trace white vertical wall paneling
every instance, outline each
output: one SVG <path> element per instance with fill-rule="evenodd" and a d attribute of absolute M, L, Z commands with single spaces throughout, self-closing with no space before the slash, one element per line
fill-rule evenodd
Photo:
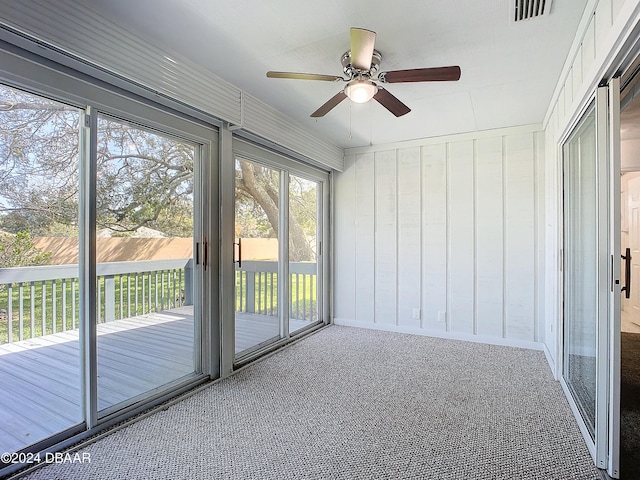
<path fill-rule="evenodd" d="M 419 147 L 398 150 L 398 171 L 397 175 L 398 193 L 398 262 L 397 266 L 398 276 L 398 309 L 398 325 L 420 328 L 421 324 L 421 248 L 422 239 L 421 229 L 421 155 Z M 414 309 L 418 310 L 418 318 L 414 318 Z"/>
<path fill-rule="evenodd" d="M 397 203 L 397 159 L 396 150 L 375 153 L 375 307 L 375 315 L 376 323 L 387 324 L 397 324 L 397 236 L 398 232 Z"/>
<path fill-rule="evenodd" d="M 595 43 L 595 18 L 596 17 L 592 16 L 586 30 L 585 35 L 583 39 L 581 53 L 582 51 L 582 56 L 583 72 L 588 72 L 593 63 L 595 59 L 595 52 L 596 48 Z"/>
<path fill-rule="evenodd" d="M 569 108 L 572 103 L 574 96 L 573 72 L 573 71 L 573 67 L 569 69 L 564 89 L 565 93 L 566 107 Z"/>
<path fill-rule="evenodd" d="M 605 43 L 604 41 L 611 28 L 612 22 L 612 9 L 611 0 L 599 0 L 596 8 L 595 17 L 595 32 L 596 54 L 600 53 L 601 47 L 604 47 Z"/>
<path fill-rule="evenodd" d="M 336 323 L 374 328 L 504 344 L 536 347 L 536 314 L 541 315 L 543 298 L 539 293 L 544 267 L 536 267 L 536 247 L 544 243 L 545 228 L 537 229 L 535 223 L 545 217 L 541 193 L 537 193 L 544 170 L 533 163 L 544 158 L 544 134 L 532 127 L 496 130 L 463 137 L 445 137 L 391 149 L 356 152 L 345 157 L 345 172 L 336 176 L 336 198 L 354 208 L 336 209 Z M 421 319 L 414 318 L 413 309 L 420 309 Z"/>
<path fill-rule="evenodd" d="M 535 225 L 537 240 L 536 257 L 535 261 L 536 275 L 536 317 L 537 329 L 535 341 L 544 342 L 545 336 L 545 321 L 546 317 L 545 312 L 546 305 L 545 278 L 545 268 L 544 259 L 547 246 L 546 239 L 545 219 L 546 205 L 544 192 L 546 175 L 545 164 L 545 153 L 546 149 L 545 136 L 544 132 L 535 132 L 535 185 L 534 190 L 536 215 L 535 218 Z"/>
<path fill-rule="evenodd" d="M 582 84 L 583 75 L 582 68 L 582 56 L 579 51 L 575 58 L 572 67 L 573 76 L 572 74 L 573 88 L 573 92 L 578 93 Z"/>
<path fill-rule="evenodd" d="M 564 118 L 565 106 L 565 102 L 564 87 L 564 85 L 559 94 L 558 101 L 558 105 L 559 109 L 558 111 L 561 118 Z"/>
<path fill-rule="evenodd" d="M 448 254 L 448 296 L 447 327 L 449 331 L 473 334 L 474 316 L 475 267 L 474 248 L 474 141 L 469 141 L 454 142 L 448 144 L 447 172 L 448 188 L 448 239 L 449 243 Z"/>
<path fill-rule="evenodd" d="M 438 312 L 446 313 L 447 307 L 447 154 L 446 143 L 432 145 L 427 145 L 421 148 L 422 178 L 422 229 L 422 327 L 436 331 L 445 331 L 446 323 L 438 321 Z"/>
<path fill-rule="evenodd" d="M 335 249 L 334 262 L 334 279 L 335 283 L 334 294 L 334 317 L 356 319 L 356 311 L 354 299 L 356 298 L 356 211 L 356 200 L 355 155 L 349 155 L 344 158 L 345 169 L 339 180 L 335 182 L 334 193 L 334 208 L 340 210 L 335 212 L 334 229 L 334 242 L 341 247 Z"/>
<path fill-rule="evenodd" d="M 530 133 L 505 136 L 505 216 L 506 222 L 505 251 L 505 276 L 506 296 L 505 300 L 506 316 L 506 326 L 505 337 L 523 340 L 534 340 L 535 324 L 534 313 L 535 291 L 535 260 L 534 253 L 536 244 L 534 220 L 534 176 L 535 148 L 534 135 Z"/>
<path fill-rule="evenodd" d="M 357 155 L 355 167 L 355 186 L 356 196 L 354 208 L 355 212 L 355 236 L 356 240 L 355 253 L 355 320 L 361 322 L 374 323 L 376 319 L 375 310 L 375 246 L 376 242 L 375 235 L 375 176 L 374 153 Z M 335 249 L 339 248 L 341 244 L 337 243 Z"/>
<path fill-rule="evenodd" d="M 476 163 L 477 167 L 475 192 L 476 214 L 476 298 L 477 334 L 495 336 L 503 336 L 503 252 L 504 248 L 503 239 L 504 208 L 503 203 L 503 143 L 501 137 L 476 140 Z"/>
<path fill-rule="evenodd" d="M 612 17 L 615 21 L 625 1 L 626 0 L 612 0 Z"/>

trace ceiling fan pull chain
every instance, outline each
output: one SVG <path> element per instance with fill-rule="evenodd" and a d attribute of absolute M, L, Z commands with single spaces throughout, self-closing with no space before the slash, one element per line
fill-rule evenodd
<path fill-rule="evenodd" d="M 352 103 L 350 100 L 349 105 L 349 135 L 348 139 L 351 140 L 352 140 Z"/>
<path fill-rule="evenodd" d="M 370 125 L 370 140 L 369 145 L 370 147 L 373 146 L 373 141 L 372 143 L 373 135 L 373 120 L 372 115 L 373 117 L 372 106 L 372 102 L 369 102 L 369 107 L 370 113 L 369 111 Z"/>

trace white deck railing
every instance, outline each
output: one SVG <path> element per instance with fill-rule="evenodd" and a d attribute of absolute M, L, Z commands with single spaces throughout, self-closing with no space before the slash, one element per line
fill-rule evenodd
<path fill-rule="evenodd" d="M 42 336 L 47 334 L 76 329 L 80 315 L 79 302 L 78 265 L 55 265 L 48 266 L 0 268 L 0 344 Z M 193 304 L 193 259 L 97 263 L 97 322 L 106 322 Z M 241 268 L 236 267 L 236 311 L 273 316 L 277 314 L 277 261 L 244 261 Z M 290 291 L 289 318 L 312 321 L 317 320 L 317 308 L 316 297 L 317 286 L 316 263 L 294 262 L 289 264 Z"/>
<path fill-rule="evenodd" d="M 242 261 L 241 267 L 236 266 L 236 312 L 254 313 L 273 316 L 277 315 L 278 261 Z M 290 293 L 289 312 L 290 318 L 313 321 L 317 319 L 317 305 L 316 301 L 317 289 L 317 264 L 309 262 L 289 262 L 289 289 Z"/>
<path fill-rule="evenodd" d="M 56 332 L 76 329 L 79 316 L 79 303 L 78 264 L 45 266 L 0 268 L 0 328 L 0 343 L 37 337 Z M 192 304 L 192 259 L 178 259 L 172 260 L 97 263 L 97 311 L 98 323 L 132 317 L 150 312 Z"/>

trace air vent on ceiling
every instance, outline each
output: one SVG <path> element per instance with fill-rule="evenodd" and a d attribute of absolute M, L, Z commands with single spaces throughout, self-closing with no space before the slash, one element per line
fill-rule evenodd
<path fill-rule="evenodd" d="M 551 0 L 514 0 L 514 21 L 518 22 L 524 20 L 541 16 L 549 13 L 551 5 Z"/>

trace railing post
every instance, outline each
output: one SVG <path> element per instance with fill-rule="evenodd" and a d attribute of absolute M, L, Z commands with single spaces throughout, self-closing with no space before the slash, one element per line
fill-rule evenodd
<path fill-rule="evenodd" d="M 251 313 L 255 312 L 255 271 L 246 271 L 246 312 Z"/>
<path fill-rule="evenodd" d="M 193 305 L 193 261 L 191 258 L 187 263 L 184 268 L 184 305 Z"/>
<path fill-rule="evenodd" d="M 115 320 L 115 275 L 109 275 L 104 277 L 104 321 L 106 322 Z"/>

